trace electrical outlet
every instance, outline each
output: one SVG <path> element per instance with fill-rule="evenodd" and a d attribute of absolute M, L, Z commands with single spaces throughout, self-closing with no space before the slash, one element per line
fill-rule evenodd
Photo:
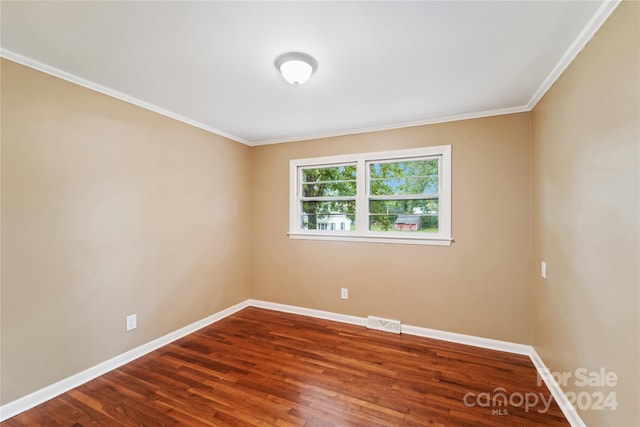
<path fill-rule="evenodd" d="M 138 315 L 135 314 L 128 316 L 126 318 L 126 331 L 130 331 L 137 328 L 137 316 Z"/>
<path fill-rule="evenodd" d="M 347 300 L 349 297 L 348 292 L 348 288 L 341 288 L 341 299 Z"/>
<path fill-rule="evenodd" d="M 547 265 L 545 261 L 542 261 L 541 264 L 541 277 L 545 279 L 547 278 Z"/>

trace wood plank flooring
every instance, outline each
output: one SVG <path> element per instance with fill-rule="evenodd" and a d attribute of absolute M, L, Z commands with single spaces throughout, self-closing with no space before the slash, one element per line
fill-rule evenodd
<path fill-rule="evenodd" d="M 529 408 L 524 402 L 551 398 L 546 386 L 537 386 L 537 372 L 528 357 L 429 339 L 369 330 L 362 327 L 255 308 L 247 308 L 237 313 L 2 423 L 2 427 L 37 426 L 346 426 L 569 426 L 554 400 L 546 411 L 543 402 Z M 498 406 L 503 401 L 494 398 L 501 391 L 508 399 L 506 406 Z"/>

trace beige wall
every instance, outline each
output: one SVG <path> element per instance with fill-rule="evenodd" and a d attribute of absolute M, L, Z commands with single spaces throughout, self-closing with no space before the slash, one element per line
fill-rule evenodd
<path fill-rule="evenodd" d="M 2 206 L 1 399 L 2 405 L 250 297 L 264 300 L 360 316 L 373 315 L 394 318 L 408 324 L 528 344 L 532 342 L 552 371 L 605 368 L 618 374 L 618 410 L 581 413 L 589 425 L 640 425 L 638 409 L 640 380 L 639 209 L 639 4 L 623 4 L 534 110 L 528 113 L 250 148 L 10 62 L 2 60 L 1 173 Z M 297 240 L 288 240 L 288 163 L 290 159 L 444 144 L 453 146 L 453 245 L 445 247 Z M 124 333 L 125 315 L 138 313 L 139 329 Z M 539 261 L 548 261 L 549 279 L 539 279 Z M 350 288 L 350 300 L 340 300 L 339 288 Z"/>
<path fill-rule="evenodd" d="M 252 297 L 258 299 L 360 316 L 372 315 L 398 319 L 407 324 L 522 343 L 530 343 L 529 306 L 530 213 L 529 148 L 529 117 L 527 113 L 316 140 L 256 147 L 254 151 L 254 224 Z M 452 228 L 455 241 L 450 247 L 422 246 L 372 243 L 293 240 L 288 239 L 288 175 L 290 159 L 406 148 L 444 144 L 452 144 Z M 350 300 L 340 300 L 340 287 L 349 287 Z"/>
<path fill-rule="evenodd" d="M 1 319 L 2 353 L 2 405 L 248 298 L 250 281 L 251 148 L 47 75 L 3 60 L 2 65 L 2 296 Z M 124 331 L 126 315 L 138 314 L 138 329 L 128 333 Z"/>
<path fill-rule="evenodd" d="M 573 373 L 564 389 L 592 393 L 599 389 L 576 387 L 575 370 L 582 367 L 595 372 L 602 367 L 619 375 L 618 386 L 599 390 L 616 393 L 619 405 L 615 411 L 581 411 L 580 415 L 589 426 L 640 426 L 640 342 L 639 207 L 640 189 L 639 160 L 640 135 L 639 2 L 624 2 L 538 105 L 534 109 L 532 117 L 534 237 L 532 280 L 533 294 L 533 345 L 552 371 Z M 539 274 L 540 260 L 548 262 L 548 279 L 542 280 Z"/>

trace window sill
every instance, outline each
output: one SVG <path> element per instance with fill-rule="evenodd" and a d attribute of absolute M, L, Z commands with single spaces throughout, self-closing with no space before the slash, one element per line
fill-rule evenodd
<path fill-rule="evenodd" d="M 402 244 L 419 245 L 444 246 L 450 246 L 453 240 L 452 238 L 437 236 L 397 236 L 399 235 L 387 236 L 373 235 L 369 236 L 365 235 L 314 233 L 304 233 L 288 232 L 289 239 L 302 240 L 313 240 L 336 241 L 358 242 L 377 243 Z"/>

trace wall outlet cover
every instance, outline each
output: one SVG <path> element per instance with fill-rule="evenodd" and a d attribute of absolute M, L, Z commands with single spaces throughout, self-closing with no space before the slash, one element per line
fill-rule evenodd
<path fill-rule="evenodd" d="M 137 328 L 137 316 L 138 315 L 134 314 L 126 317 L 126 331 L 129 331 Z"/>

